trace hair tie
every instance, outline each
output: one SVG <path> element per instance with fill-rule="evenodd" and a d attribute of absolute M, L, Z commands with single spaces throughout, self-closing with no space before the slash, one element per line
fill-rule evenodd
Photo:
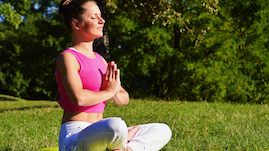
<path fill-rule="evenodd" d="M 64 5 L 68 5 L 71 1 L 70 0 L 66 0 L 63 4 Z"/>

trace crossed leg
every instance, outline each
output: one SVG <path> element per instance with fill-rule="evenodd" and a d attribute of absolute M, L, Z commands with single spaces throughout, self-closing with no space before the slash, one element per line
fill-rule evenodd
<path fill-rule="evenodd" d="M 128 143 L 134 136 L 140 127 L 141 126 L 136 126 L 128 130 L 127 142 L 125 143 Z M 123 149 L 117 149 L 113 151 L 134 151 L 129 147 L 127 147 Z"/>

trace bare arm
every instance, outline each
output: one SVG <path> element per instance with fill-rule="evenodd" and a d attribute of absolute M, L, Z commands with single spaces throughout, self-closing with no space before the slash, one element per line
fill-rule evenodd
<path fill-rule="evenodd" d="M 119 88 L 117 92 L 113 97 L 113 101 L 114 100 L 116 104 L 121 105 L 127 105 L 129 101 L 129 95 L 127 91 L 121 86 L 120 82 L 119 83 Z M 120 72 L 118 70 L 117 75 L 120 76 Z M 118 80 L 120 81 L 120 79 Z"/>
<path fill-rule="evenodd" d="M 115 71 L 111 71 L 111 67 L 108 72 L 112 73 L 110 77 L 106 78 L 110 80 L 107 82 L 107 86 L 106 89 L 102 90 L 103 91 L 95 92 L 90 90 L 84 89 L 83 88 L 82 82 L 78 73 L 80 69 L 79 63 L 78 63 L 76 59 L 71 53 L 67 52 L 65 52 L 58 58 L 57 67 L 62 79 L 63 84 L 71 101 L 76 105 L 81 106 L 92 106 L 107 100 L 113 97 L 117 92 L 118 82 L 113 73 L 115 73 Z"/>
<path fill-rule="evenodd" d="M 113 68 L 113 71 L 114 69 L 116 75 L 115 75 L 118 82 L 117 84 L 118 86 L 117 91 L 113 97 L 112 97 L 116 104 L 121 105 L 127 105 L 129 102 L 129 95 L 127 91 L 121 86 L 120 77 L 120 71 L 121 70 L 117 69 L 117 63 L 116 65 L 113 61 L 108 64 L 103 58 L 102 58 L 108 69 L 109 68 Z M 105 89 L 106 87 L 107 86 L 102 87 Z M 109 74 L 108 72 L 107 74 Z"/>
<path fill-rule="evenodd" d="M 129 95 L 127 91 L 122 87 L 120 87 L 120 91 L 113 96 L 114 101 L 119 105 L 127 105 L 129 101 Z"/>

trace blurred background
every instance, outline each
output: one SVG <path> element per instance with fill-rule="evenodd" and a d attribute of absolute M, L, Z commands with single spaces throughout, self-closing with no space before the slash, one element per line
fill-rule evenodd
<path fill-rule="evenodd" d="M 256 103 L 268 103 L 269 93 L 269 53 L 268 49 L 269 43 L 269 0 L 176 0 L 97 0 L 106 22 L 103 37 L 95 41 L 94 48 L 108 61 L 114 60 L 121 70 L 122 84 L 133 98 L 145 98 L 149 97 L 154 99 L 173 100 L 225 102 Z M 55 61 L 59 53 L 72 45 L 72 39 L 62 22 L 62 18 L 58 11 L 58 5 L 61 0 L 0 0 L 0 93 L 28 99 L 57 100 L 57 84 L 54 76 L 55 66 Z"/>

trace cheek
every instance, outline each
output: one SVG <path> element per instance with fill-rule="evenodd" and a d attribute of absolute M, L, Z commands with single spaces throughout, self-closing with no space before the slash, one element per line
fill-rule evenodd
<path fill-rule="evenodd" d="M 85 24 L 85 28 L 89 30 L 93 30 L 95 26 L 94 27 L 94 23 L 89 22 Z"/>
<path fill-rule="evenodd" d="M 89 30 L 87 29 L 91 26 L 87 23 L 85 23 L 84 26 L 85 30 Z"/>

